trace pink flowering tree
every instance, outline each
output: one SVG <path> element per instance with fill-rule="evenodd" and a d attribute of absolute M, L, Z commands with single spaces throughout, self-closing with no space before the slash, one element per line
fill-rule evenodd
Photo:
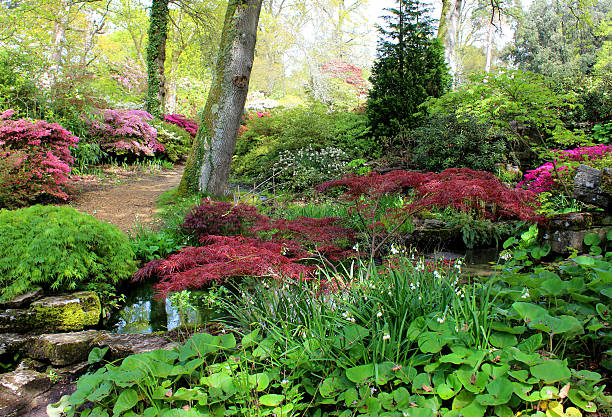
<path fill-rule="evenodd" d="M 120 155 L 147 156 L 152 156 L 157 152 L 164 152 L 164 147 L 157 139 L 157 130 L 147 122 L 154 120 L 152 115 L 145 111 L 139 110 L 119 110 L 105 109 L 101 111 L 102 121 L 90 121 L 90 133 L 105 151 Z"/>
<path fill-rule="evenodd" d="M 6 207 L 13 208 L 33 203 L 49 197 L 66 200 L 70 197 L 66 187 L 70 176 L 73 159 L 69 149 L 77 146 L 79 139 L 58 124 L 37 120 L 23 119 L 13 120 L 14 111 L 9 110 L 0 114 L 0 208 Z"/>
<path fill-rule="evenodd" d="M 546 163 L 533 170 L 527 171 L 523 180 L 516 186 L 525 188 L 539 193 L 554 190 L 561 189 L 562 185 L 559 180 L 558 176 L 567 183 L 571 183 L 579 165 L 584 164 L 590 165 L 612 154 L 612 145 L 598 145 L 589 147 L 581 147 L 570 150 L 552 150 L 554 156 L 554 160 Z M 555 165 L 557 169 L 558 175 L 555 172 Z"/>

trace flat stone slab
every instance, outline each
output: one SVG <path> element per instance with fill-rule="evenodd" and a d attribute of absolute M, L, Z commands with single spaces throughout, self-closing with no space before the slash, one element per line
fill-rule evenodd
<path fill-rule="evenodd" d="M 4 310 L 0 310 L 0 332 L 21 333 L 26 333 L 33 330 L 36 316 L 35 312 L 25 309 L 6 309 Z"/>
<path fill-rule="evenodd" d="M 30 337 L 13 333 L 11 334 L 0 334 L 0 355 L 3 355 L 7 353 L 12 353 L 21 350 Z"/>
<path fill-rule="evenodd" d="M 8 309 L 9 308 L 25 308 L 29 307 L 32 302 L 35 301 L 43 296 L 43 291 L 40 287 L 24 294 L 18 296 L 9 301 L 4 302 L 0 302 L 0 308 Z"/>
<path fill-rule="evenodd" d="M 26 352 L 29 357 L 37 360 L 46 361 L 56 366 L 65 366 L 87 361 L 93 342 L 101 333 L 95 330 L 84 331 L 71 333 L 45 334 L 35 337 L 27 344 Z"/>
<path fill-rule="evenodd" d="M 11 416 L 19 416 L 23 415 L 23 410 L 29 408 L 36 398 L 49 390 L 52 384 L 48 376 L 33 370 L 20 367 L 14 371 L 0 375 L 0 415 L 8 417 Z"/>
<path fill-rule="evenodd" d="M 112 360 L 121 359 L 133 354 L 147 352 L 158 349 L 171 349 L 178 345 L 174 342 L 170 341 L 162 335 L 150 334 L 118 334 L 103 332 L 94 340 L 94 345 L 98 347 L 109 347 L 108 356 L 104 359 Z"/>

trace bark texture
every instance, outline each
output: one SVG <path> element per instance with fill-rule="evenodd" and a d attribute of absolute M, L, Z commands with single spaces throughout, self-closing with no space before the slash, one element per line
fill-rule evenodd
<path fill-rule="evenodd" d="M 148 87 L 146 101 L 146 110 L 157 117 L 163 117 L 165 109 L 166 84 L 165 77 L 164 68 L 166 56 L 166 45 L 168 33 L 169 7 L 168 9 L 169 0 L 153 0 L 150 17 L 149 28 L 149 39 L 147 49 L 147 59 Z"/>
<path fill-rule="evenodd" d="M 185 170 L 178 192 L 184 195 L 198 191 L 217 197 L 229 194 L 228 182 L 230 167 L 247 95 L 249 82 L 253 63 L 258 23 L 263 0 L 229 0 L 212 86 L 205 107 L 200 116 L 200 128 L 186 164 Z"/>

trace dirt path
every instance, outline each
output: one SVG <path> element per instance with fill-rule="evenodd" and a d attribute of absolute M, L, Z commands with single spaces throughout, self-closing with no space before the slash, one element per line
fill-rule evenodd
<path fill-rule="evenodd" d="M 120 184 L 102 184 L 94 181 L 89 183 L 86 178 L 75 184 L 79 191 L 70 205 L 80 211 L 91 214 L 100 220 L 114 224 L 125 232 L 133 230 L 137 224 L 152 224 L 156 220 L 154 216 L 156 212 L 156 201 L 162 193 L 179 185 L 184 166 L 178 165 L 171 170 L 152 173 L 139 173 L 129 172 L 115 173 L 115 181 Z"/>

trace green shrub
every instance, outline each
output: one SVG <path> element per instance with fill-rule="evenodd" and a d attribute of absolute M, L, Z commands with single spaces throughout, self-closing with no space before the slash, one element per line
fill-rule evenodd
<path fill-rule="evenodd" d="M 448 168 L 457 168 L 464 167 L 479 170 L 494 172 L 497 164 L 507 162 L 508 147 L 507 140 L 503 135 L 491 136 L 489 132 L 489 126 L 479 123 L 472 118 L 459 119 L 453 114 L 448 115 L 437 115 L 431 118 L 422 126 L 409 131 L 410 138 L 414 144 L 412 151 L 413 158 L 412 162 L 416 168 L 425 170 L 438 172 Z"/>
<path fill-rule="evenodd" d="M 282 152 L 299 150 L 311 146 L 316 150 L 328 147 L 339 148 L 349 156 L 349 160 L 360 157 L 372 158 L 378 155 L 377 144 L 370 135 L 366 117 L 363 113 L 349 112 L 329 112 L 326 106 L 319 104 L 309 106 L 277 111 L 270 117 L 255 117 L 246 121 L 246 125 L 238 139 L 235 151 L 235 158 L 232 168 L 235 175 L 251 179 L 268 177 Z"/>
<path fill-rule="evenodd" d="M 181 127 L 161 121 L 156 120 L 150 123 L 157 131 L 157 141 L 163 145 L 167 157 L 172 163 L 182 159 L 189 153 L 192 143 L 192 139 L 188 132 Z"/>
<path fill-rule="evenodd" d="M 38 285 L 48 292 L 58 292 L 78 289 L 88 284 L 116 284 L 131 277 L 135 269 L 133 251 L 126 236 L 114 226 L 100 221 L 89 215 L 81 213 L 71 207 L 35 206 L 12 211 L 0 210 L 0 300 L 6 300 L 28 291 Z"/>

